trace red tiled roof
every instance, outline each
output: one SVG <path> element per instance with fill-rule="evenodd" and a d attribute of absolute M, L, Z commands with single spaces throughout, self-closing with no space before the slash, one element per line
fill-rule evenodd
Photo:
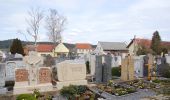
<path fill-rule="evenodd" d="M 136 44 L 146 46 L 144 47 L 150 48 L 151 44 L 151 40 L 147 39 L 136 38 L 135 41 Z M 170 42 L 166 41 L 162 41 L 161 44 L 164 46 L 170 46 Z M 129 47 L 134 41 L 134 39 L 133 39 L 127 47 Z"/>
<path fill-rule="evenodd" d="M 138 45 L 142 45 L 146 47 L 146 48 L 150 48 L 151 44 L 151 40 L 146 39 L 142 39 L 139 38 L 135 39 L 135 41 Z"/>
<path fill-rule="evenodd" d="M 37 52 L 52 52 L 52 51 L 54 48 L 54 46 L 50 44 L 38 44 L 37 47 Z"/>
<path fill-rule="evenodd" d="M 91 44 L 85 43 L 77 43 L 76 45 L 76 49 L 92 49 L 92 48 Z"/>

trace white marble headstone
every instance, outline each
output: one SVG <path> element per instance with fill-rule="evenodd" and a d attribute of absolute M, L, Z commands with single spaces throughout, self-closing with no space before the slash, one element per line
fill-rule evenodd
<path fill-rule="evenodd" d="M 170 56 L 166 56 L 166 61 L 169 65 L 170 63 Z"/>
<path fill-rule="evenodd" d="M 15 80 L 15 73 L 16 63 L 13 61 L 7 61 L 6 64 L 6 80 Z"/>
<path fill-rule="evenodd" d="M 62 82 L 63 81 L 74 81 L 81 80 L 85 80 L 86 76 L 86 69 L 85 62 L 81 63 L 79 63 L 72 61 L 64 61 L 62 62 L 57 64 L 57 70 L 58 80 Z"/>

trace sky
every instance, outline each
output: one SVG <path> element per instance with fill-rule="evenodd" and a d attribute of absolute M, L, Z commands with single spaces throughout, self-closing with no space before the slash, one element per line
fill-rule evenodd
<path fill-rule="evenodd" d="M 144 38 L 151 39 L 154 31 L 158 31 L 163 41 L 170 41 L 170 0 L 0 0 L 0 40 L 3 40 L 17 38 L 24 40 L 33 41 L 33 38 L 26 33 L 26 29 L 28 26 L 26 22 L 26 18 L 28 17 L 28 11 L 32 8 L 40 8 L 44 12 L 45 17 L 50 8 L 55 9 L 62 15 L 67 18 L 67 22 L 65 26 L 65 30 L 62 32 L 63 42 L 72 43 L 80 43 L 78 42 L 97 44 L 98 41 L 122 42 L 128 43 L 136 34 L 136 38 Z M 49 41 L 45 27 L 45 21 L 43 21 L 40 26 L 40 30 L 38 38 L 38 41 Z M 18 31 L 20 31 L 25 34 L 19 34 Z M 26 40 L 25 35 L 27 38 Z"/>

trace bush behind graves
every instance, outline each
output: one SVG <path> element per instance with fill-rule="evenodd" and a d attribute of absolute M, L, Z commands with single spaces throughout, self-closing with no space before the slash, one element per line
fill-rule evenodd
<path fill-rule="evenodd" d="M 116 76 L 120 77 L 121 75 L 121 67 L 113 67 L 112 70 L 112 76 Z"/>

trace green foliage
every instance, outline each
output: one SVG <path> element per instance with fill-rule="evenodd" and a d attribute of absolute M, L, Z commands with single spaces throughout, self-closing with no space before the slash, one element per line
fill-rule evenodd
<path fill-rule="evenodd" d="M 152 82 L 156 83 L 160 83 L 162 81 L 158 79 L 153 80 Z"/>
<path fill-rule="evenodd" d="M 29 94 L 19 94 L 21 95 L 17 96 L 16 100 L 37 100 L 33 95 Z"/>
<path fill-rule="evenodd" d="M 90 66 L 89 61 L 86 61 L 86 66 L 87 74 L 91 73 L 90 72 Z"/>
<path fill-rule="evenodd" d="M 120 77 L 121 75 L 121 67 L 113 67 L 112 70 L 112 76 L 116 76 Z"/>
<path fill-rule="evenodd" d="M 154 54 L 159 55 L 161 52 L 161 38 L 158 31 L 156 31 L 153 33 L 151 45 L 151 49 L 153 50 Z"/>
<path fill-rule="evenodd" d="M 147 48 L 143 45 L 140 45 L 137 50 L 136 54 L 139 55 L 145 55 L 152 52 L 151 50 Z"/>
<path fill-rule="evenodd" d="M 74 100 L 78 94 L 79 95 L 80 95 L 84 93 L 87 89 L 87 87 L 82 85 L 78 86 L 74 85 L 71 85 L 67 87 L 63 87 L 60 91 L 60 93 L 62 96 L 72 100 L 73 99 Z"/>
<path fill-rule="evenodd" d="M 16 53 L 24 55 L 24 52 L 22 44 L 20 40 L 18 39 L 14 39 L 12 45 L 11 44 L 10 50 L 11 54 L 16 54 Z"/>
<path fill-rule="evenodd" d="M 36 88 L 33 92 L 34 97 L 38 98 L 39 97 L 42 95 L 40 93 Z"/>

